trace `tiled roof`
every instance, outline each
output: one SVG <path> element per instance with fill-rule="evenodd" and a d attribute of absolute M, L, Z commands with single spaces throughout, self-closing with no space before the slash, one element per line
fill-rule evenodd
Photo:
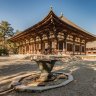
<path fill-rule="evenodd" d="M 80 27 L 75 24 L 66 18 L 67 17 L 62 16 L 60 17 L 61 19 L 62 20 L 66 23 L 82 31 L 93 36 L 94 38 L 94 35 Z M 95 35 L 95 37 L 96 37 L 96 36 Z"/>

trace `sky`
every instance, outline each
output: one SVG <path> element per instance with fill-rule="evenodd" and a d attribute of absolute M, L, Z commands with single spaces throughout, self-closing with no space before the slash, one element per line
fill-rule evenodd
<path fill-rule="evenodd" d="M 14 29 L 14 31 L 18 30 L 22 31 L 32 26 L 40 21 L 45 17 L 46 17 L 50 10 L 50 6 L 54 7 L 53 8 L 54 13 L 58 16 L 60 16 L 61 11 L 65 17 L 73 22 L 79 26 L 87 31 L 96 35 L 96 0 L 0 0 L 0 23 L 3 19 L 3 21 L 8 21 Z"/>

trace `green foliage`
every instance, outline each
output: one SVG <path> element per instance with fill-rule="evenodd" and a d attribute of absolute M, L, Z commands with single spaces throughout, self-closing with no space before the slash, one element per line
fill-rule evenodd
<path fill-rule="evenodd" d="M 12 26 L 11 28 L 11 23 L 10 25 L 7 21 L 2 21 L 0 24 L 0 41 L 2 44 L 3 49 L 0 49 L 1 51 L 0 51 L 2 55 L 2 52 L 5 54 L 7 54 L 7 52 L 9 48 L 8 49 L 9 44 L 8 46 L 8 41 L 9 37 L 13 36 L 14 34 Z"/>
<path fill-rule="evenodd" d="M 12 24 L 10 24 L 6 21 L 2 21 L 0 25 L 0 31 L 3 37 L 6 38 L 4 37 L 9 37 L 14 35 L 13 30 L 14 30 L 10 25 Z"/>
<path fill-rule="evenodd" d="M 16 53 L 14 54 L 18 53 L 18 50 L 16 49 L 18 49 L 15 44 L 15 43 L 9 40 L 9 38 L 16 34 L 20 33 L 19 29 L 18 31 L 17 29 L 15 33 L 12 31 L 15 30 L 11 27 L 11 23 L 10 25 L 7 21 L 1 21 L 0 26 L 0 47 L 1 45 L 0 51 L 0 55 L 4 54 L 7 55 L 9 53 Z M 8 51 L 9 51 L 9 52 L 8 53 Z"/>
<path fill-rule="evenodd" d="M 19 53 L 18 52 L 18 50 L 16 49 L 18 49 L 15 43 L 9 40 L 7 40 L 7 49 L 14 53 L 15 54 Z"/>

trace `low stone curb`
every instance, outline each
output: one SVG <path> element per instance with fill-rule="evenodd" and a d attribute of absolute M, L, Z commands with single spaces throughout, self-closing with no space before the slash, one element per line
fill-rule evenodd
<path fill-rule="evenodd" d="M 33 86 L 25 86 L 25 85 L 20 84 L 20 81 L 22 78 L 20 78 L 14 81 L 11 83 L 11 86 L 14 86 L 14 89 L 18 91 L 27 91 L 27 92 L 40 91 L 41 92 L 41 91 L 45 91 L 45 90 L 53 89 L 53 88 L 58 88 L 59 87 L 67 85 L 69 83 L 73 81 L 73 76 L 70 74 L 69 73 L 64 73 L 64 72 L 56 72 L 57 74 L 62 73 L 68 76 L 68 80 L 64 81 L 63 83 L 57 85 L 52 85 L 52 86 L 35 86 L 33 87 Z M 24 77 L 23 78 L 24 78 Z"/>

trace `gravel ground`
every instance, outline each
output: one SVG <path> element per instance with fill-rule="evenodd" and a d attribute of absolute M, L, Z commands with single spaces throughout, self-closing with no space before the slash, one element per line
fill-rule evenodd
<path fill-rule="evenodd" d="M 53 89 L 38 93 L 35 93 L 31 92 L 33 93 L 23 92 L 17 92 L 13 91 L 9 93 L 4 95 L 5 96 L 96 96 L 96 60 L 92 61 L 85 61 L 81 60 L 83 61 L 74 61 L 65 63 L 59 62 L 57 62 L 55 67 L 54 70 L 58 70 L 58 68 L 61 72 L 61 70 L 65 72 L 68 72 L 72 74 L 74 78 L 74 81 L 73 81 L 67 85 L 59 88 Z M 38 68 L 36 64 L 34 63 L 36 62 L 32 62 L 28 60 L 11 60 L 11 59 L 8 61 L 4 61 L 0 62 L 0 90 L 6 89 L 8 87 L 9 83 L 9 82 L 13 80 L 13 78 L 15 78 L 22 75 L 29 73 L 31 73 L 33 71 L 38 70 Z M 7 81 L 5 80 L 9 80 L 10 81 Z M 5 81 L 5 83 L 3 82 Z"/>

